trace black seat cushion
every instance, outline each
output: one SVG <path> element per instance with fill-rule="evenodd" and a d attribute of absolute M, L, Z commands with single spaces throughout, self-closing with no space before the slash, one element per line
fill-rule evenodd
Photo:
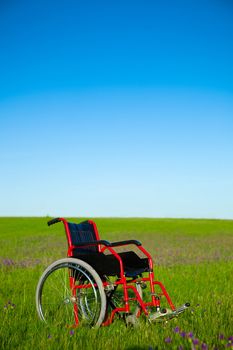
<path fill-rule="evenodd" d="M 102 253 L 97 253 L 93 252 L 89 254 L 84 251 L 81 254 L 80 250 L 82 249 L 78 249 L 73 251 L 73 257 L 78 258 L 86 262 L 92 266 L 97 272 L 101 276 L 105 275 L 110 276 L 120 276 L 120 265 L 118 259 L 113 255 L 106 255 Z M 150 271 L 147 258 L 140 258 L 133 250 L 128 252 L 124 252 L 118 253 L 122 260 L 125 273 L 126 277 L 135 277 L 143 272 Z"/>

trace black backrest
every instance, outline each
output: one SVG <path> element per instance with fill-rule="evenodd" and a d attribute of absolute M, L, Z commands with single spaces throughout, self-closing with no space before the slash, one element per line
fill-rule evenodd
<path fill-rule="evenodd" d="M 93 225 L 87 221 L 78 224 L 72 223 L 68 223 L 72 245 L 78 245 L 79 243 L 96 241 L 97 239 L 94 229 Z M 80 248 L 76 248 L 75 250 L 76 254 L 79 253 L 97 253 L 98 251 L 98 246 L 88 246 L 86 247 Z"/>

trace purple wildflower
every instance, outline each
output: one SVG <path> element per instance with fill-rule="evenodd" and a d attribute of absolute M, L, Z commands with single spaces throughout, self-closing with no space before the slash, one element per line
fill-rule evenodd
<path fill-rule="evenodd" d="M 222 340 L 225 338 L 223 334 L 219 334 L 219 339 Z"/>
<path fill-rule="evenodd" d="M 15 265 L 15 263 L 12 259 L 6 258 L 7 259 L 3 259 L 2 264 L 3 262 L 3 265 L 7 266 L 11 266 Z"/>
<path fill-rule="evenodd" d="M 70 330 L 70 332 L 69 332 L 72 337 L 74 334 L 74 330 Z"/>
<path fill-rule="evenodd" d="M 51 334 L 49 334 L 47 338 L 50 339 L 52 338 Z"/>
<path fill-rule="evenodd" d="M 187 334 L 188 338 L 193 338 L 193 336 L 194 336 L 192 332 L 190 332 Z"/>
<path fill-rule="evenodd" d="M 181 333 L 180 331 L 180 336 L 184 338 L 186 337 L 186 334 L 183 330 Z"/>
<path fill-rule="evenodd" d="M 203 350 L 208 350 L 208 347 L 206 343 L 202 343 L 201 348 Z"/>
<path fill-rule="evenodd" d="M 233 336 L 230 336 L 228 339 L 229 342 L 233 342 Z"/>
<path fill-rule="evenodd" d="M 165 338 L 164 342 L 165 340 L 165 343 L 171 343 L 172 341 L 173 340 L 169 337 Z"/>
<path fill-rule="evenodd" d="M 179 333 L 180 332 L 180 328 L 178 326 L 173 329 L 174 333 Z"/>
<path fill-rule="evenodd" d="M 198 339 L 194 339 L 192 340 L 193 344 L 194 346 L 195 344 L 195 346 L 199 344 L 199 340 Z"/>
<path fill-rule="evenodd" d="M 178 350 L 183 350 L 184 349 L 182 345 L 179 345 Z"/>

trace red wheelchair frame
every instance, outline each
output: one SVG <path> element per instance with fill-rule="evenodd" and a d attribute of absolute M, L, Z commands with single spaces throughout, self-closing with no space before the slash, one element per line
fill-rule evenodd
<path fill-rule="evenodd" d="M 106 307 L 105 317 L 101 321 L 102 326 L 110 325 L 113 322 L 115 315 L 131 315 L 131 311 L 130 302 L 135 301 L 138 306 L 134 319 L 136 319 L 143 313 L 152 320 L 158 321 L 170 319 L 178 315 L 189 307 L 189 302 L 178 308 L 175 307 L 169 295 L 164 286 L 161 282 L 155 280 L 152 257 L 139 241 L 135 240 L 128 240 L 116 242 L 110 242 L 105 240 L 101 240 L 95 222 L 91 220 L 84 222 L 87 228 L 89 224 L 89 231 L 84 232 L 84 237 L 79 238 L 79 242 L 75 242 L 71 228 L 73 224 L 76 230 L 79 225 L 70 223 L 63 218 L 56 218 L 49 221 L 47 225 L 51 225 L 61 221 L 64 225 L 68 244 L 68 249 L 67 254 L 68 258 L 79 258 L 91 256 L 91 249 L 96 251 L 97 257 L 94 261 L 98 260 L 98 256 L 105 259 L 106 252 L 111 253 L 107 255 L 109 261 L 117 260 L 119 268 L 116 274 L 118 278 L 112 282 L 102 273 L 101 280 L 106 296 L 108 290 L 115 290 L 118 286 L 122 286 L 123 292 L 123 305 L 119 306 L 114 306 L 109 314 Z M 129 278 L 124 267 L 127 263 L 127 259 L 123 259 L 123 255 L 114 249 L 122 246 L 133 245 L 147 258 L 141 260 L 144 266 L 148 266 L 140 269 L 135 268 L 134 275 Z M 87 289 L 92 287 L 92 282 L 88 282 L 84 284 L 75 285 L 75 279 L 71 272 L 69 278 L 69 283 L 72 294 L 70 299 L 74 300 L 73 307 L 75 326 L 80 324 L 77 297 L 77 290 Z M 136 286 L 137 284 L 144 285 L 149 285 L 150 295 L 150 301 L 144 301 Z M 41 302 L 40 291 L 44 282 L 42 278 L 38 285 L 37 300 L 39 317 L 44 318 L 41 314 Z M 161 310 L 160 299 L 164 296 L 171 310 L 165 309 Z M 86 255 L 82 255 L 82 250 L 84 251 L 89 248 Z M 145 277 L 141 275 L 146 271 L 149 275 Z M 129 297 L 129 291 L 133 292 L 133 297 Z M 157 285 L 159 288 L 159 294 L 156 290 Z M 78 249 L 78 257 L 76 253 Z M 144 264 L 147 260 L 147 265 Z M 153 314 L 150 313 L 153 309 Z M 96 283 L 93 284 L 97 287 Z"/>

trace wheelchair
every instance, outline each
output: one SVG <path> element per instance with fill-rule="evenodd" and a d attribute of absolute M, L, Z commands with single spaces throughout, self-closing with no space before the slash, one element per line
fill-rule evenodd
<path fill-rule="evenodd" d="M 188 308 L 190 304 L 186 303 L 176 309 L 162 282 L 154 280 L 153 264 L 151 256 L 138 240 L 126 240 L 112 243 L 106 240 L 101 240 L 95 222 L 90 220 L 79 223 L 72 223 L 62 218 L 55 218 L 47 222 L 49 226 L 61 222 L 63 223 L 68 243 L 67 257 L 56 261 L 47 267 L 39 280 L 36 291 L 36 307 L 39 318 L 49 324 L 64 325 L 68 327 L 86 326 L 95 327 L 110 325 L 116 317 L 124 320 L 127 325 L 137 325 L 139 317 L 144 314 L 150 322 L 158 322 L 167 321 L 177 316 Z M 132 244 L 138 253 L 133 250 L 119 251 L 119 247 L 124 248 Z M 161 299 L 165 300 L 170 308 L 162 308 Z M 145 288 L 149 289 L 149 293 L 145 293 Z"/>

